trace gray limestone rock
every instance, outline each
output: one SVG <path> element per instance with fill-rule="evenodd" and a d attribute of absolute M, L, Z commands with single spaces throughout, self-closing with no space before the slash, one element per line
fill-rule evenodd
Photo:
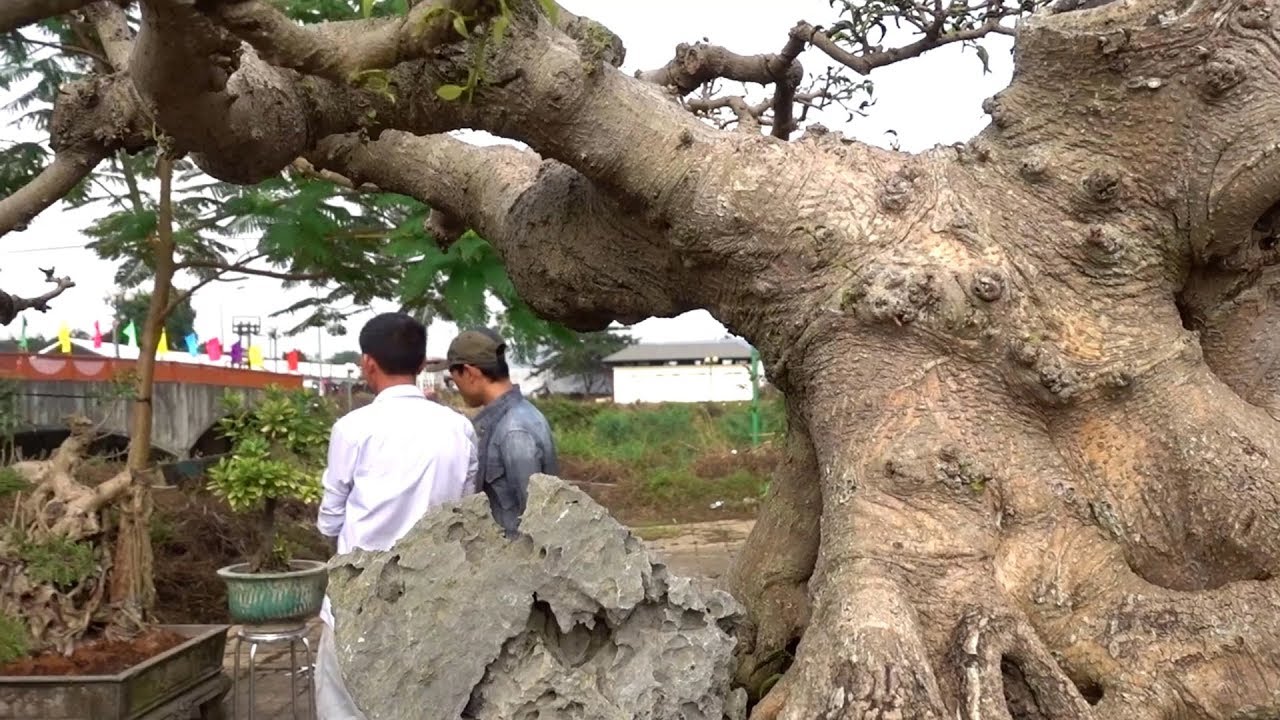
<path fill-rule="evenodd" d="M 389 552 L 355 552 L 332 560 L 329 592 L 336 615 L 335 644 L 351 693 L 370 720 L 704 720 L 741 719 L 745 708 L 739 693 L 729 692 L 739 606 L 729 595 L 699 580 L 670 576 L 663 564 L 654 562 L 641 542 L 582 491 L 552 477 L 536 476 L 530 481 L 528 505 L 518 539 L 504 540 L 482 494 L 431 512 Z"/>

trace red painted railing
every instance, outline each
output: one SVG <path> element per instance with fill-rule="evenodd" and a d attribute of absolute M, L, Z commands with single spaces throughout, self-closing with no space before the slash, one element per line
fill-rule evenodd
<path fill-rule="evenodd" d="M 0 353 L 0 378 L 40 381 L 112 382 L 136 370 L 136 361 L 104 357 L 15 354 Z M 155 383 L 178 383 L 249 388 L 264 388 L 272 385 L 289 389 L 302 388 L 303 382 L 301 376 L 257 370 L 171 362 L 156 362 Z"/>

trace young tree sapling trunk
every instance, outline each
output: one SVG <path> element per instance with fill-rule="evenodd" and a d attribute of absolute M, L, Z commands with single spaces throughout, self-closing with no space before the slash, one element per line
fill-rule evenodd
<path fill-rule="evenodd" d="M 153 506 L 150 487 L 155 480 L 151 456 L 151 438 L 154 415 L 153 396 L 157 348 L 165 319 L 169 312 L 174 270 L 174 244 L 171 193 L 173 161 L 163 149 L 157 155 L 157 174 L 160 181 L 160 191 L 156 230 L 152 241 L 155 272 L 154 282 L 140 344 L 127 466 L 131 481 L 127 496 L 121 501 L 111 580 L 110 599 L 130 625 L 139 626 L 148 618 L 155 601 L 153 554 L 150 538 L 150 523 Z"/>

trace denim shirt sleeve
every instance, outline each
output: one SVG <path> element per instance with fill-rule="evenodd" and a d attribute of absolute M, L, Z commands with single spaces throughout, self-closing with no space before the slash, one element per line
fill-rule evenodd
<path fill-rule="evenodd" d="M 527 500 L 529 477 L 542 471 L 542 455 L 541 448 L 532 434 L 522 429 L 512 428 L 500 440 L 500 454 L 502 459 L 504 480 L 508 487 L 499 489 L 500 500 L 504 510 L 513 510 L 517 517 L 524 511 Z"/>

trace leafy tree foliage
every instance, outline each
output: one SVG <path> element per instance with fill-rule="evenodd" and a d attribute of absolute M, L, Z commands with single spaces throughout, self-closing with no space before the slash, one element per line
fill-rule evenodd
<path fill-rule="evenodd" d="M 604 362 L 604 358 L 634 343 L 633 337 L 609 330 L 595 332 L 575 333 L 553 338 L 544 346 L 536 360 L 534 375 L 550 379 L 561 378 L 578 380 L 583 393 L 594 394 L 604 392 L 608 386 L 605 380 L 611 370 Z"/>
<path fill-rule="evenodd" d="M 126 293 L 118 293 L 111 298 L 114 318 L 117 325 L 116 342 L 126 343 L 127 339 L 122 334 L 123 329 L 132 322 L 139 333 L 144 325 L 151 296 L 145 289 Z M 194 332 L 196 312 L 188 299 L 184 299 L 175 305 L 165 321 L 165 330 L 170 348 L 185 348 L 184 337 Z M 105 339 L 110 340 L 110 329 L 103 327 Z"/>
<path fill-rule="evenodd" d="M 254 186 L 237 186 L 212 179 L 184 158 L 176 164 L 174 211 L 177 270 L 191 279 L 172 311 L 186 315 L 190 294 L 211 283 L 235 281 L 254 275 L 280 279 L 284 288 L 308 288 L 307 298 L 274 310 L 273 316 L 290 315 L 299 319 L 284 331 L 289 336 L 315 327 L 337 329 L 345 318 L 377 301 L 395 301 L 408 313 L 470 325 L 502 325 L 517 343 L 532 347 L 568 332 L 538 318 L 517 296 L 496 252 L 484 239 L 470 232 L 444 249 L 424 227 L 430 208 L 416 200 L 397 194 L 361 191 L 302 166 Z M 116 264 L 116 281 L 123 297 L 150 280 L 155 270 L 149 243 L 156 229 L 158 196 L 153 149 L 132 156 L 122 153 L 106 161 L 64 201 L 72 207 L 94 206 L 104 213 L 85 230 L 97 255 Z M 4 109 L 18 115 L 17 125 L 47 134 L 57 87 L 94 69 L 105 69 L 105 52 L 96 36 L 62 17 L 0 36 L 0 89 L 18 94 Z M 306 23 L 405 13 L 406 0 L 288 0 L 282 7 L 291 17 Z M 0 196 L 15 191 L 36 175 L 52 156 L 46 143 L 22 141 L 0 149 Z M 166 326 L 171 343 L 189 333 L 194 314 Z"/>

